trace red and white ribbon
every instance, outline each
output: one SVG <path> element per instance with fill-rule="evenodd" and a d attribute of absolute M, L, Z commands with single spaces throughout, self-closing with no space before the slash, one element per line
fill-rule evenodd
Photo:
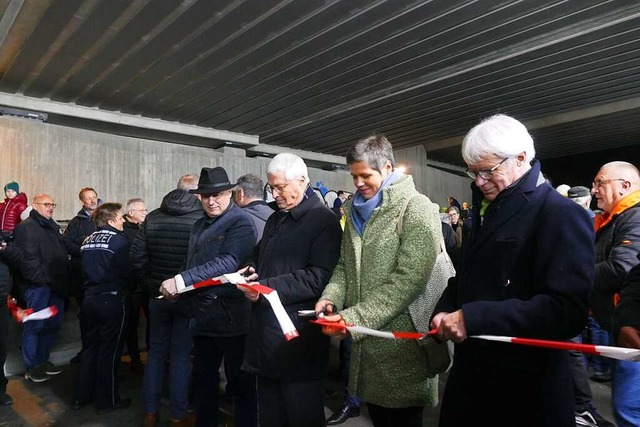
<path fill-rule="evenodd" d="M 634 361 L 640 361 L 640 349 L 636 349 L 610 346 L 604 346 L 588 344 L 581 344 L 565 341 L 557 341 L 537 339 L 487 335 L 477 335 L 468 337 L 470 338 L 524 345 L 554 349 L 579 351 L 585 353 L 592 354 L 619 360 Z M 366 335 L 389 339 L 418 339 L 423 338 L 425 334 L 414 332 L 380 331 L 360 326 L 342 325 L 336 322 L 329 322 L 325 320 L 319 319 L 311 322 L 325 326 L 344 329 Z M 425 335 L 437 335 L 437 331 L 433 328 Z"/>
<path fill-rule="evenodd" d="M 309 320 L 312 322 L 324 326 L 345 329 L 349 331 L 366 335 L 389 339 L 420 339 L 426 335 L 418 332 L 385 331 L 381 331 L 361 326 L 349 325 L 342 325 L 336 322 L 331 322 L 320 319 L 315 320 Z"/>
<path fill-rule="evenodd" d="M 274 313 L 286 339 L 288 341 L 299 336 L 298 332 L 283 306 L 276 290 L 260 284 L 250 285 L 246 282 L 245 277 L 238 273 L 229 273 L 213 278 L 208 279 L 180 289 L 179 288 L 178 293 L 185 293 L 196 289 L 226 284 L 228 283 L 247 287 L 256 291 L 264 296 L 269 303 Z"/>
<path fill-rule="evenodd" d="M 502 342 L 555 349 L 570 350 L 580 351 L 580 352 L 602 356 L 619 360 L 634 361 L 640 361 L 640 350 L 636 349 L 620 347 L 595 345 L 591 344 L 580 344 L 571 342 L 543 340 L 539 339 L 522 338 L 503 336 L 481 335 L 471 336 L 471 338 Z"/>
<path fill-rule="evenodd" d="M 58 314 L 58 310 L 56 306 L 49 306 L 49 307 L 27 315 L 22 319 L 22 324 L 28 321 L 37 320 L 44 320 L 53 317 Z"/>
<path fill-rule="evenodd" d="M 19 323 L 24 323 L 28 321 L 37 320 L 44 320 L 52 317 L 58 314 L 58 310 L 56 306 L 50 306 L 44 309 L 34 312 L 32 308 L 23 309 L 17 305 L 17 303 L 15 299 L 10 296 L 7 300 L 7 306 L 15 320 Z"/>

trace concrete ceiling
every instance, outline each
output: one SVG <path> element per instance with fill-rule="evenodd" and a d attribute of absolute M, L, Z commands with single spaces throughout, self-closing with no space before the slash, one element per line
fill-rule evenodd
<path fill-rule="evenodd" d="M 545 159 L 638 145 L 640 130 L 640 3 L 636 0 L 525 1 L 287 0 L 0 0 L 0 95 L 0 103 L 11 104 L 13 100 L 36 100 L 70 108 L 49 114 L 48 122 L 126 133 L 124 128 L 73 111 L 94 111 L 96 117 L 109 112 L 176 123 L 191 128 L 202 127 L 224 132 L 258 136 L 261 143 L 343 157 L 350 143 L 374 131 L 385 133 L 397 148 L 424 144 L 431 160 L 462 166 L 459 148 L 462 136 L 483 117 L 502 111 L 527 123 L 536 140 L 538 158 Z M 177 142 L 204 145 L 216 138 L 193 136 Z"/>

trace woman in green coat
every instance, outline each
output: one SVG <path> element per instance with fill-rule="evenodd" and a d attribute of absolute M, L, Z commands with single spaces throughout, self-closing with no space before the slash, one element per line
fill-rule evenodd
<path fill-rule="evenodd" d="M 326 312 L 335 306 L 337 314 L 327 316 L 326 320 L 352 324 L 382 330 L 415 331 L 409 312 L 408 307 L 424 289 L 438 254 L 441 231 L 438 207 L 425 196 L 418 193 L 411 177 L 394 168 L 393 150 L 388 140 L 383 135 L 372 135 L 354 144 L 348 151 L 347 160 L 357 190 L 353 199 L 344 205 L 347 222 L 342 240 L 340 259 L 331 279 L 315 308 L 317 312 Z M 420 426 L 423 407 L 437 405 L 437 378 L 428 378 L 424 353 L 415 340 L 389 340 L 352 333 L 353 342 L 349 380 L 349 393 L 366 401 L 374 426 Z M 339 328 L 324 328 L 325 334 L 342 337 L 349 333 Z M 399 216 L 408 198 L 401 229 L 397 229 Z"/>

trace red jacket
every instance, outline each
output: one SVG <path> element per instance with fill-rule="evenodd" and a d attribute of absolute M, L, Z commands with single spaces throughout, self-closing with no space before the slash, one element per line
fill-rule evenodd
<path fill-rule="evenodd" d="M 5 198 L 4 202 L 0 203 L 0 230 L 9 231 L 13 231 L 16 226 L 20 223 L 20 215 L 27 207 L 27 197 L 25 193 L 21 193 L 12 199 Z"/>

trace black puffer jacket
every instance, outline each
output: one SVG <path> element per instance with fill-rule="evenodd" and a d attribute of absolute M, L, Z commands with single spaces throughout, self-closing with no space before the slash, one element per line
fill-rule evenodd
<path fill-rule="evenodd" d="M 183 190 L 175 189 L 164 197 L 160 207 L 148 214 L 133 243 L 130 253 L 130 260 L 137 280 L 146 285 L 150 296 L 154 297 L 159 295 L 158 289 L 163 281 L 174 276 L 180 272 L 186 258 L 187 251 L 190 234 L 193 224 L 204 215 L 200 201 L 193 195 Z"/>
<path fill-rule="evenodd" d="M 632 268 L 639 262 L 638 257 L 640 250 L 640 203 L 630 207 L 614 217 L 611 221 L 596 232 L 595 247 L 596 265 L 594 286 L 590 297 L 591 308 L 598 323 L 604 330 L 611 331 L 612 325 L 612 316 L 614 308 L 614 295 L 622 290 L 624 281 Z"/>
<path fill-rule="evenodd" d="M 68 256 L 62 238 L 59 225 L 52 219 L 46 219 L 34 209 L 30 213 L 29 218 L 18 225 L 14 231 L 15 241 L 22 251 L 23 255 L 23 266 L 21 270 L 25 286 L 49 286 L 52 292 L 63 298 L 67 296 L 69 272 Z"/>

